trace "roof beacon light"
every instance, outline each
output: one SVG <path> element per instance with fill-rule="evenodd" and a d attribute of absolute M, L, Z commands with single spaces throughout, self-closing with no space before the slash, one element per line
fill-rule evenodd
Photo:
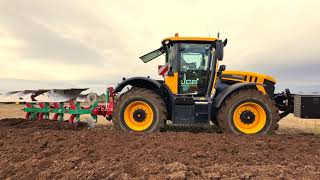
<path fill-rule="evenodd" d="M 175 37 L 179 37 L 179 34 L 177 33 L 175 33 Z"/>

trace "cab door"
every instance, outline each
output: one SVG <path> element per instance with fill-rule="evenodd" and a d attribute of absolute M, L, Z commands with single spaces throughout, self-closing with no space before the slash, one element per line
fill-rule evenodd
<path fill-rule="evenodd" d="M 204 96 L 206 92 L 209 78 L 209 61 L 208 63 L 209 55 L 209 44 L 201 44 L 185 43 L 181 43 L 180 46 L 178 55 L 179 61 L 178 94 L 185 95 Z"/>

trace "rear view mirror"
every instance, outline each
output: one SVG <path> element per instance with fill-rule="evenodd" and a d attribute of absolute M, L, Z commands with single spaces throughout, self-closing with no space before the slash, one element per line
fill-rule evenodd
<path fill-rule="evenodd" d="M 222 41 L 221 40 L 217 40 L 216 42 L 215 40 L 215 55 L 218 60 L 221 61 L 223 60 L 224 52 L 224 45 Z"/>

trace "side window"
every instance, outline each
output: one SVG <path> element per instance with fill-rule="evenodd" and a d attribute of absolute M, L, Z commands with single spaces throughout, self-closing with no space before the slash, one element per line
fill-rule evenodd
<path fill-rule="evenodd" d="M 173 45 L 171 45 L 168 49 L 169 53 L 167 53 L 167 57 L 168 56 L 166 61 L 170 66 L 170 67 L 172 70 L 172 72 L 177 72 L 178 70 L 177 55 L 177 49 L 178 51 L 177 47 L 179 47 L 175 44 Z"/>

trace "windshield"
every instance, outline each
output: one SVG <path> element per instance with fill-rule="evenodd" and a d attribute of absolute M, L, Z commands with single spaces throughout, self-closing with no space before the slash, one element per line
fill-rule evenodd
<path fill-rule="evenodd" d="M 206 70 L 209 64 L 208 63 L 208 58 L 210 54 L 209 48 L 210 50 L 210 44 L 198 44 L 182 43 L 180 52 L 181 54 L 181 66 L 180 64 L 181 71 L 194 70 Z"/>
<path fill-rule="evenodd" d="M 146 63 L 160 56 L 165 53 L 164 48 L 163 46 L 158 49 L 144 55 L 140 57 L 141 60 L 145 63 Z"/>

